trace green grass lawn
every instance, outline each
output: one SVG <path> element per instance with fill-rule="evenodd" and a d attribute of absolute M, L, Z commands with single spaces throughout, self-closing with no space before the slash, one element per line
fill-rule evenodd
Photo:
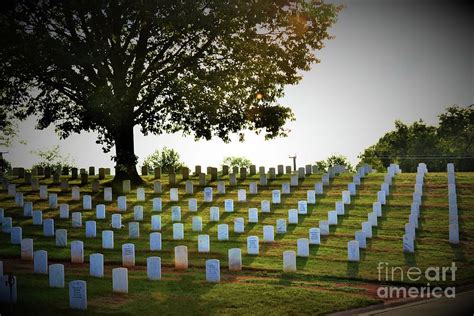
<path fill-rule="evenodd" d="M 289 182 L 289 175 L 279 176 L 265 186 L 259 186 L 257 195 L 250 195 L 248 191 L 249 182 L 259 180 L 259 175 L 253 176 L 233 187 L 228 185 L 228 175 L 219 179 L 226 182 L 226 195 L 217 195 L 216 182 L 208 184 L 214 188 L 214 199 L 212 203 L 203 203 L 203 188 L 198 186 L 198 178 L 192 177 L 195 195 L 185 195 L 184 181 L 179 182 L 180 202 L 170 202 L 167 176 L 162 177 L 163 194 L 153 194 L 153 176 L 146 176 L 146 202 L 136 202 L 135 189 L 127 197 L 128 212 L 122 213 L 123 229 L 114 231 L 115 250 L 103 250 L 101 246 L 101 231 L 110 229 L 111 214 L 117 212 L 116 193 L 113 202 L 103 202 L 102 185 L 100 192 L 91 193 L 91 185 L 81 186 L 81 195 L 93 194 L 93 211 L 82 211 L 82 201 L 71 201 L 71 192 L 62 193 L 59 185 L 51 185 L 51 179 L 42 179 L 40 184 L 48 184 L 49 192 L 58 193 L 60 203 L 70 203 L 70 212 L 81 211 L 83 215 L 83 228 L 71 228 L 71 220 L 59 220 L 59 210 L 48 209 L 48 200 L 39 200 L 39 192 L 34 192 L 19 179 L 10 179 L 25 196 L 25 201 L 33 201 L 33 210 L 43 210 L 43 219 L 55 218 L 55 229 L 64 228 L 68 229 L 68 242 L 81 239 L 85 245 L 85 265 L 70 264 L 70 248 L 56 248 L 54 237 L 42 237 L 42 226 L 32 226 L 32 218 L 23 218 L 23 209 L 14 206 L 14 198 L 7 196 L 6 190 L 0 191 L 0 207 L 5 209 L 5 216 L 13 216 L 13 226 L 23 226 L 23 238 L 34 238 L 34 250 L 48 250 L 49 264 L 59 262 L 65 264 L 66 282 L 76 279 L 86 280 L 88 289 L 88 313 L 109 313 L 132 314 L 144 313 L 189 314 L 319 314 L 377 303 L 373 288 L 379 284 L 378 263 L 383 262 L 406 269 L 412 266 L 420 268 L 450 266 L 454 260 L 458 268 L 455 282 L 440 283 L 444 285 L 473 283 L 474 277 L 474 173 L 456 173 L 460 229 L 460 245 L 452 246 L 448 241 L 448 194 L 446 173 L 430 173 L 426 175 L 420 225 L 417 231 L 415 254 L 403 254 L 402 242 L 404 226 L 408 221 L 416 174 L 401 174 L 395 177 L 387 204 L 367 248 L 361 251 L 361 262 L 351 263 L 347 262 L 347 243 L 366 220 L 385 176 L 381 172 L 367 175 L 358 188 L 358 193 L 339 220 L 337 227 L 332 226 L 330 236 L 321 236 L 321 245 L 310 245 L 310 258 L 297 258 L 297 273 L 282 273 L 282 255 L 285 250 L 296 250 L 296 239 L 308 237 L 308 228 L 318 227 L 319 220 L 327 219 L 327 212 L 335 208 L 335 202 L 341 199 L 341 193 L 352 180 L 352 174 L 342 174 L 333 179 L 323 195 L 317 195 L 317 205 L 308 205 L 308 215 L 299 215 L 299 225 L 288 225 L 286 235 L 275 234 L 275 243 L 263 243 L 263 225 L 275 225 L 278 218 L 287 218 L 288 209 L 297 207 L 297 200 L 306 200 L 306 191 L 314 188 L 314 183 L 321 181 L 321 173 L 308 177 L 289 195 L 282 195 L 281 205 L 271 205 L 271 214 L 259 213 L 259 224 L 247 224 L 248 207 L 260 207 L 260 200 L 271 200 L 271 189 L 281 189 L 282 182 Z M 10 245 L 10 234 L 0 234 L 0 260 L 4 261 L 4 272 L 14 272 L 18 280 L 18 301 L 16 313 L 73 314 L 68 308 L 68 289 L 49 289 L 47 276 L 33 274 L 32 262 L 20 262 L 20 245 Z M 121 245 L 129 242 L 135 243 L 137 266 L 129 270 L 129 295 L 112 294 L 111 269 L 121 265 Z M 149 251 L 150 217 L 159 213 L 162 218 L 162 251 Z M 185 229 L 185 241 L 172 241 L 171 205 L 180 205 Z M 107 204 L 107 220 L 97 220 L 97 239 L 85 239 L 85 220 L 95 220 L 95 204 Z M 163 280 L 149 282 L 146 277 L 146 258 L 150 256 L 160 256 L 162 260 Z M 104 253 L 106 277 L 99 279 L 88 276 L 90 253 Z M 174 248 L 177 244 L 188 246 L 190 268 L 184 272 L 173 270 Z M 144 219 L 140 224 L 140 239 L 128 239 L 128 222 L 133 221 L 133 205 L 144 205 Z M 220 284 L 205 283 L 205 263 L 206 259 L 220 259 L 222 280 Z M 227 249 L 242 248 L 243 272 L 230 272 L 227 268 Z M 252 256 L 246 255 L 246 238 L 250 235 L 260 236 L 260 255 Z M 197 253 L 197 238 L 199 234 L 210 234 L 211 253 Z M 229 225 L 229 241 L 217 241 L 217 227 L 221 222 Z M 245 217 L 245 234 L 233 234 L 233 221 L 234 217 Z M 203 233 L 191 232 L 191 218 L 196 215 L 203 217 Z M 219 206 L 221 215 L 219 223 L 209 223 L 209 206 Z M 151 212 L 153 197 L 163 198 L 163 212 Z M 198 199 L 198 213 L 189 213 L 187 201 L 191 196 Z M 234 213 L 224 213 L 224 199 L 234 198 Z M 237 202 L 237 189 L 247 188 L 247 202 Z M 402 284 L 406 283 L 397 274 L 393 283 Z M 80 185 L 80 180 L 71 180 L 69 186 Z M 110 177 L 100 183 L 104 186 Z M 427 282 L 421 278 L 420 285 Z"/>

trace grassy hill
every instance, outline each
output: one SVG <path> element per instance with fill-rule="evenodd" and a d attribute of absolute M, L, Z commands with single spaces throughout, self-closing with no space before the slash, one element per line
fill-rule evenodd
<path fill-rule="evenodd" d="M 365 250 L 361 250 L 361 262 L 347 262 L 347 242 L 354 239 L 354 234 L 367 219 L 384 179 L 384 173 L 373 173 L 363 179 L 357 193 L 336 226 L 331 226 L 330 236 L 321 236 L 321 245 L 310 245 L 310 258 L 297 258 L 297 273 L 282 273 L 282 255 L 284 250 L 296 250 L 296 239 L 308 237 L 308 228 L 318 227 L 319 220 L 327 219 L 327 211 L 335 209 L 335 202 L 341 200 L 341 193 L 352 180 L 352 174 L 337 175 L 325 189 L 324 195 L 317 195 L 317 205 L 308 205 L 308 215 L 299 215 L 299 225 L 287 225 L 287 234 L 281 235 L 275 234 L 275 243 L 263 243 L 263 225 L 275 225 L 278 218 L 288 218 L 288 209 L 297 208 L 298 200 L 306 200 L 306 191 L 314 188 L 314 183 L 321 181 L 321 174 L 314 174 L 304 179 L 298 187 L 292 187 L 291 195 L 282 195 L 281 205 L 271 205 L 271 213 L 259 213 L 259 224 L 248 224 L 248 207 L 260 207 L 261 200 L 271 200 L 271 191 L 290 181 L 289 175 L 278 176 L 266 186 L 259 186 L 257 195 L 248 194 L 249 182 L 259 182 L 258 174 L 238 182 L 238 186 L 229 186 L 228 176 L 218 177 L 226 183 L 226 195 L 217 194 L 217 182 L 208 183 L 214 188 L 214 198 L 212 203 L 203 203 L 203 187 L 198 186 L 198 177 L 192 177 L 195 195 L 185 195 L 184 183 L 178 175 L 180 202 L 170 202 L 168 181 L 165 175 L 160 180 L 163 186 L 162 194 L 153 194 L 153 176 L 146 176 L 146 202 L 137 202 L 135 190 L 127 195 L 128 212 L 122 213 L 123 229 L 114 231 L 115 250 L 102 250 L 101 231 L 110 229 L 111 215 L 117 212 L 117 195 L 114 191 L 114 202 L 103 202 L 103 188 L 111 178 L 101 181 L 101 190 L 94 194 L 90 185 L 81 186 L 80 180 L 69 180 L 70 187 L 76 185 L 81 187 L 81 195 L 93 194 L 93 211 L 82 210 L 82 201 L 71 201 L 71 192 L 61 192 L 60 185 L 51 185 L 51 179 L 42 179 L 40 184 L 48 184 L 50 193 L 58 193 L 60 203 L 70 203 L 70 212 L 81 211 L 83 215 L 83 228 L 71 228 L 71 219 L 59 219 L 59 209 L 48 209 L 48 200 L 39 200 L 39 192 L 31 192 L 31 186 L 24 184 L 22 179 L 9 179 L 25 197 L 25 201 L 33 202 L 35 210 L 43 210 L 43 219 L 55 218 L 55 229 L 64 228 L 68 230 L 68 241 L 83 240 L 85 248 L 85 264 L 70 264 L 70 247 L 56 248 L 54 237 L 43 237 L 42 226 L 32 226 L 32 219 L 23 217 L 23 209 L 15 206 L 13 197 L 8 197 L 5 190 L 0 191 L 0 208 L 5 208 L 5 216 L 13 217 L 13 226 L 23 226 L 23 238 L 34 238 L 34 250 L 47 250 L 49 263 L 65 263 L 66 289 L 53 289 L 48 287 L 48 275 L 34 275 L 32 262 L 20 261 L 20 245 L 11 245 L 9 234 L 0 233 L 0 258 L 4 263 L 4 272 L 14 272 L 18 281 L 18 302 L 14 313 L 75 314 L 68 307 L 67 282 L 76 279 L 86 280 L 88 291 L 88 313 L 108 313 L 131 314 L 145 313 L 176 314 L 320 314 L 381 302 L 375 293 L 379 283 L 378 262 L 386 262 L 391 266 L 427 268 L 449 266 L 455 260 L 457 268 L 455 285 L 474 283 L 474 173 L 456 173 L 460 229 L 460 245 L 451 245 L 448 241 L 448 193 L 446 173 L 430 173 L 426 175 L 421 211 L 420 226 L 417 231 L 415 255 L 403 253 L 402 242 L 404 226 L 408 221 L 416 174 L 399 174 L 394 179 L 387 205 L 383 206 L 383 214 Z M 121 265 L 121 245 L 130 242 L 135 243 L 136 267 L 129 269 L 129 294 L 112 293 L 111 269 Z M 160 214 L 162 218 L 162 251 L 149 251 L 150 216 Z M 185 229 L 185 240 L 179 241 L 172 240 L 171 205 L 180 205 Z M 95 207 L 98 203 L 107 205 L 107 216 L 105 220 L 97 220 L 97 239 L 85 238 L 85 220 L 95 220 Z M 105 266 L 105 277 L 101 279 L 89 277 L 89 254 L 98 252 L 104 254 Z M 128 239 L 128 222 L 133 221 L 133 205 L 144 205 L 144 219 L 140 224 L 140 239 Z M 205 259 L 219 259 L 221 263 L 221 284 L 205 283 Z M 146 277 L 146 259 L 150 256 L 160 256 L 162 261 L 162 281 L 148 281 Z M 184 272 L 174 270 L 174 248 L 177 244 L 188 246 L 190 268 Z M 231 248 L 242 248 L 243 271 L 233 272 L 227 270 L 227 251 Z M 254 256 L 246 255 L 246 238 L 250 235 L 260 236 L 260 255 Z M 197 253 L 197 238 L 198 234 L 210 234 L 211 253 Z M 229 224 L 229 241 L 217 241 L 217 224 Z M 245 217 L 245 234 L 233 234 L 233 221 L 234 217 Z M 203 232 L 191 232 L 191 218 L 196 215 L 203 217 Z M 220 223 L 209 223 L 209 210 L 210 206 L 220 206 Z M 155 196 L 163 198 L 163 212 L 152 212 L 152 201 Z M 188 213 L 188 200 L 191 196 L 198 199 L 198 213 Z M 224 199 L 234 198 L 234 213 L 224 213 Z M 247 189 L 247 202 L 237 202 L 237 189 Z M 406 284 L 397 273 L 394 284 Z M 440 282 L 440 285 L 450 285 L 454 282 Z M 418 283 L 422 285 L 428 281 L 423 278 Z"/>

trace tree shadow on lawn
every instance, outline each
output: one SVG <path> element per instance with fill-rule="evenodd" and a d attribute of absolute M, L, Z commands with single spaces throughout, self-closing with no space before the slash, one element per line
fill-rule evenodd
<path fill-rule="evenodd" d="M 359 275 L 359 268 L 360 262 L 358 261 L 348 261 L 346 267 L 346 275 L 349 277 L 353 278 L 357 278 Z"/>

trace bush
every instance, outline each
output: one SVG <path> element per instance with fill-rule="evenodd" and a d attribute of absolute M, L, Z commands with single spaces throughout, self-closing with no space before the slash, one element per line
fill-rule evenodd
<path fill-rule="evenodd" d="M 244 168 L 249 168 L 252 163 L 250 160 L 244 157 L 230 156 L 224 158 L 222 166 L 223 165 L 227 165 L 231 168 L 235 167 Z"/>
<path fill-rule="evenodd" d="M 32 166 L 32 168 L 39 167 L 45 168 L 49 167 L 53 171 L 60 171 L 64 168 L 68 168 L 69 170 L 74 167 L 74 163 L 70 162 L 70 158 L 69 155 L 64 156 L 60 152 L 59 144 L 51 149 L 39 150 L 31 151 L 31 153 L 41 158 L 40 162 Z"/>
<path fill-rule="evenodd" d="M 152 154 L 146 157 L 144 161 L 142 166 L 148 168 L 149 172 L 152 172 L 154 168 L 161 167 L 163 172 L 168 172 L 172 171 L 177 172 L 183 167 L 186 167 L 184 163 L 180 161 L 180 156 L 178 152 L 170 148 L 164 147 L 160 154 L 160 150 L 157 150 Z"/>
<path fill-rule="evenodd" d="M 343 166 L 349 171 L 354 171 L 354 167 L 352 165 L 349 161 L 347 157 L 340 154 L 333 154 L 326 159 L 327 160 L 316 161 L 316 165 L 320 171 L 327 172 L 329 167 L 333 167 L 337 165 L 339 165 Z"/>

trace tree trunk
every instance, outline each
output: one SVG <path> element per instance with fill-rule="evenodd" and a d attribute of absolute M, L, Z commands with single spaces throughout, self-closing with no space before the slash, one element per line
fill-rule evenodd
<path fill-rule="evenodd" d="M 116 185 L 121 188 L 121 184 L 123 180 L 131 180 L 131 184 L 135 186 L 143 183 L 143 179 L 138 175 L 136 168 L 137 158 L 134 152 L 134 147 L 133 126 L 126 126 L 121 128 L 115 137 L 116 156 L 115 159 L 116 163 L 115 170 L 115 176 L 113 180 L 114 186 Z"/>

